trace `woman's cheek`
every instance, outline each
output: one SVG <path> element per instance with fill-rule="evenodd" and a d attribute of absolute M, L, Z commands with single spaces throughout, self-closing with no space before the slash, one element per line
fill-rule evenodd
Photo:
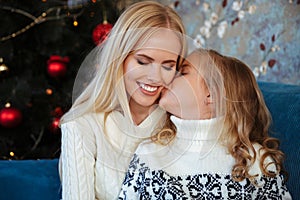
<path fill-rule="evenodd" d="M 169 112 L 173 113 L 173 112 L 172 108 L 173 109 L 179 105 L 179 103 L 176 98 L 177 98 L 174 94 L 174 93 L 169 90 L 166 89 L 162 91 L 162 94 L 159 102 L 159 106 L 163 109 Z"/>
<path fill-rule="evenodd" d="M 163 71 L 162 74 L 162 78 L 165 85 L 170 85 L 174 79 L 176 72 L 177 71 L 173 70 L 171 71 Z"/>

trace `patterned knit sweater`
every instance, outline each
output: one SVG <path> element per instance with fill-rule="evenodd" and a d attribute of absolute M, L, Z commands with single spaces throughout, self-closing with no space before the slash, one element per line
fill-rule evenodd
<path fill-rule="evenodd" d="M 180 200 L 199 199 L 207 200 L 226 199 L 267 199 L 292 199 L 284 183 L 282 176 L 278 174 L 275 178 L 267 177 L 262 174 L 259 165 L 259 144 L 254 145 L 257 155 L 257 160 L 248 173 L 257 176 L 254 181 L 256 185 L 252 184 L 248 178 L 238 183 L 232 179 L 231 170 L 234 163 L 234 159 L 218 141 L 222 127 L 221 119 L 199 120 L 182 120 L 173 116 L 170 118 L 177 127 L 177 134 L 175 139 L 170 145 L 164 146 L 150 142 L 144 142 L 140 144 L 131 161 L 119 196 L 119 200 L 149 199 L 176 199 Z M 269 165 L 268 170 L 276 172 L 274 165 Z M 266 164 L 273 161 L 268 157 Z"/>

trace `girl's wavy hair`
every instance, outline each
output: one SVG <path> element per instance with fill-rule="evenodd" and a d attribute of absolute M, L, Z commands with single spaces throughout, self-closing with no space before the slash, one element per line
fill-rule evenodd
<path fill-rule="evenodd" d="M 194 66 L 202 69 L 199 70 L 206 83 L 212 97 L 215 103 L 216 114 L 224 116 L 224 128 L 221 136 L 220 141 L 228 150 L 235 160 L 235 163 L 232 168 L 232 176 L 235 181 L 241 181 L 247 178 L 254 183 L 254 179 L 257 175 L 250 175 L 249 171 L 258 157 L 253 145 L 257 143 L 261 145 L 259 152 L 261 154 L 259 164 L 261 170 L 264 175 L 271 177 L 276 176 L 276 173 L 268 170 L 269 166 L 275 164 L 277 172 L 288 175 L 283 166 L 284 153 L 279 150 L 279 140 L 269 136 L 270 126 L 272 122 L 272 117 L 266 105 L 261 91 L 251 69 L 244 63 L 236 58 L 222 55 L 214 50 L 198 49 L 199 56 L 204 55 L 208 57 L 207 62 L 204 66 Z M 152 136 L 152 140 L 161 144 L 168 144 L 173 140 L 176 134 L 176 126 L 168 119 L 166 126 L 157 134 Z M 266 158 L 272 158 L 272 162 L 268 164 Z"/>

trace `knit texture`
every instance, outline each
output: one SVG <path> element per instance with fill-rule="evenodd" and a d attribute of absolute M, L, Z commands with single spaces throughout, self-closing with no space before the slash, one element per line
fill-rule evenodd
<path fill-rule="evenodd" d="M 161 109 L 157 108 L 138 126 L 133 125 L 130 120 L 117 111 L 111 113 L 108 117 L 105 125 L 106 131 L 104 133 L 104 117 L 103 113 L 90 113 L 62 125 L 62 140 L 61 167 L 62 189 L 62 200 L 92 200 L 99 199 L 103 200 L 108 199 L 108 200 L 117 199 L 125 174 L 133 154 L 139 143 L 149 137 L 152 132 L 161 125 L 165 116 Z"/>
<path fill-rule="evenodd" d="M 234 163 L 234 159 L 218 141 L 220 136 L 223 124 L 222 119 L 200 120 L 182 120 L 173 116 L 171 119 L 177 127 L 177 135 L 174 142 L 167 146 L 164 146 L 149 142 L 143 142 L 138 148 L 131 161 L 118 200 L 133 199 L 210 199 L 291 199 L 290 195 L 286 187 L 282 176 L 278 174 L 276 177 L 272 178 L 264 176 L 261 171 L 259 165 L 259 160 L 260 156 L 259 151 L 260 145 L 256 144 L 254 145 L 257 155 L 257 160 L 248 173 L 258 176 L 255 179 L 256 186 L 248 178 L 240 182 L 235 182 L 231 176 L 231 170 Z M 268 170 L 276 172 L 275 165 L 269 165 Z M 273 161 L 269 157 L 265 163 Z"/>

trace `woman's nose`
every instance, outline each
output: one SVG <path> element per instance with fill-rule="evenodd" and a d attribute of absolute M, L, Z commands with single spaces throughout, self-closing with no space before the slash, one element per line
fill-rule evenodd
<path fill-rule="evenodd" d="M 153 63 L 150 67 L 149 71 L 148 72 L 148 77 L 147 75 L 148 80 L 149 80 L 154 83 L 160 83 L 162 80 L 161 69 L 161 65 L 159 64 Z"/>

